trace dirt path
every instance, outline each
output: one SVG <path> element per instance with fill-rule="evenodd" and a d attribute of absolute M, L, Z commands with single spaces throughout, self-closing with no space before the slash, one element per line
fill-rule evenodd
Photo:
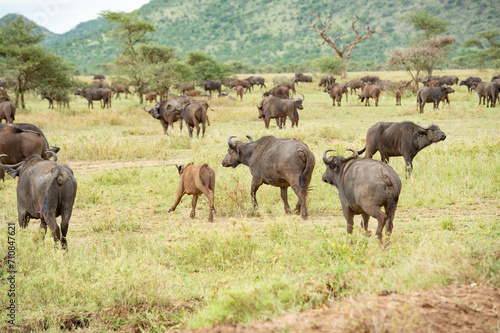
<path fill-rule="evenodd" d="M 500 332 L 500 289 L 484 286 L 448 286 L 414 293 L 406 295 L 383 292 L 378 296 L 368 297 L 359 297 L 340 302 L 328 303 L 319 308 L 303 311 L 297 314 L 288 315 L 275 321 L 254 323 L 243 325 L 230 323 L 192 330 L 180 330 L 174 332 L 181 333 L 223 333 L 254 332 L 391 332 L 447 332 Z"/>

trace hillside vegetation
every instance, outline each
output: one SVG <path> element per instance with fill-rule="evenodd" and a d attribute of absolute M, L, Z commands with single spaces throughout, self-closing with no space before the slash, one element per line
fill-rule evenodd
<path fill-rule="evenodd" d="M 137 11 L 141 17 L 155 24 L 156 30 L 151 36 L 154 42 L 174 47 L 182 57 L 188 51 L 199 50 L 214 57 L 219 61 L 238 60 L 255 65 L 264 64 L 283 65 L 333 55 L 333 51 L 327 46 L 318 47 L 315 42 L 320 39 L 309 26 L 314 20 L 310 12 L 324 16 L 331 15 L 346 33 L 347 42 L 351 34 L 351 17 L 358 15 L 362 24 L 368 24 L 371 29 L 383 30 L 387 34 L 377 34 L 361 44 L 354 50 L 350 65 L 352 70 L 364 70 L 368 67 L 372 69 L 384 66 L 388 50 L 398 47 L 405 47 L 414 32 L 411 26 L 403 21 L 403 17 L 412 11 L 423 10 L 449 22 L 449 33 L 457 38 L 458 43 L 475 36 L 477 32 L 494 29 L 500 15 L 500 7 L 493 2 L 484 0 L 475 1 L 451 0 L 440 2 L 425 0 L 416 2 L 404 0 L 397 4 L 388 0 L 377 0 L 368 4 L 355 1 L 304 1 L 292 0 L 280 1 L 260 0 L 249 2 L 213 0 L 198 1 L 188 0 L 180 2 L 168 0 L 153 0 Z M 75 63 L 82 73 L 91 73 L 97 69 L 96 65 L 114 60 L 120 52 L 119 45 L 106 34 L 113 26 L 99 19 L 83 23 L 65 34 L 48 36 L 45 43 L 49 49 Z"/>

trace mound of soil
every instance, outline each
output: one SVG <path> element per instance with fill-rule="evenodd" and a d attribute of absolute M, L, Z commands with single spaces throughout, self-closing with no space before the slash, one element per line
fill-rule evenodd
<path fill-rule="evenodd" d="M 297 314 L 288 315 L 275 321 L 253 323 L 244 325 L 227 323 L 205 328 L 174 331 L 178 333 L 199 333 L 274 332 L 415 332 L 500 332 L 500 289 L 484 286 L 448 286 L 404 295 L 384 291 L 377 296 L 363 297 L 325 304 L 318 308 L 303 311 Z"/>

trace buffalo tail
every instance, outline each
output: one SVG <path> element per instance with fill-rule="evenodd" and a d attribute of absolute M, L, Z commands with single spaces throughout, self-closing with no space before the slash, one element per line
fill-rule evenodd
<path fill-rule="evenodd" d="M 63 175 L 58 167 L 56 167 L 51 170 L 52 172 L 52 179 L 49 184 L 45 192 L 44 198 L 43 199 L 42 208 L 40 212 L 40 216 L 42 220 L 47 220 L 48 216 L 49 204 L 49 199 L 51 192 L 52 188 L 57 185 L 58 186 L 62 186 L 63 182 L 64 175 Z"/>
<path fill-rule="evenodd" d="M 298 149 L 299 153 L 302 152 L 302 154 L 304 154 L 306 161 L 306 165 L 302 173 L 299 177 L 299 185 L 303 190 L 307 192 L 307 187 L 304 183 L 304 179 L 305 177 L 309 172 L 312 173 L 312 169 L 314 168 L 314 164 L 311 163 L 310 159 L 305 151 L 301 149 Z"/>

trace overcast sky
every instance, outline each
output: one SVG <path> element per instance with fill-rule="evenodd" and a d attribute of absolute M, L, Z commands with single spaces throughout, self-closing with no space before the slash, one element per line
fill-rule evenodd
<path fill-rule="evenodd" d="M 129 12 L 139 8 L 151 0 L 135 0 L 131 1 L 123 0 L 0 0 L 0 18 L 8 14 L 14 13 L 23 15 L 34 22 L 46 28 L 52 32 L 60 34 L 70 30 L 80 23 L 97 18 L 99 13 L 104 10 L 121 11 Z"/>

